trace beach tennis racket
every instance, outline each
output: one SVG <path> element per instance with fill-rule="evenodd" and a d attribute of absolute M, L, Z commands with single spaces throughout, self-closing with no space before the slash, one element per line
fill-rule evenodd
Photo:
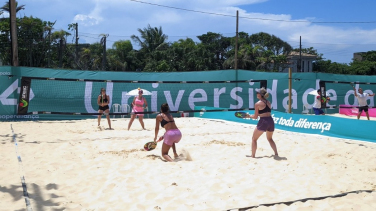
<path fill-rule="evenodd" d="M 157 145 L 157 143 L 153 141 L 149 142 L 148 142 L 144 145 L 144 149 L 147 151 L 151 151 L 155 149 Z"/>
<path fill-rule="evenodd" d="M 242 118 L 247 118 L 247 114 L 248 116 L 249 114 L 245 112 L 235 112 L 235 117 Z"/>

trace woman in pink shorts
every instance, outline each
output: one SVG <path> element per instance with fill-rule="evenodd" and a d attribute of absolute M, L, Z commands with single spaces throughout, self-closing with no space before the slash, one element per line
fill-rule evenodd
<path fill-rule="evenodd" d="M 133 102 L 132 103 L 132 112 L 144 112 L 144 108 L 147 108 L 148 106 L 146 99 L 142 96 L 143 94 L 143 90 L 139 88 L 138 96 L 134 98 Z M 137 115 L 139 120 L 139 121 L 143 129 L 145 130 L 144 124 L 143 120 L 144 114 L 132 114 L 128 126 L 128 130 L 129 130 L 133 122 L 136 117 Z M 144 105 L 145 103 L 145 107 Z"/>
<path fill-rule="evenodd" d="M 154 143 L 156 140 L 158 135 L 159 129 L 159 124 L 166 130 L 165 134 L 159 138 L 158 142 L 164 140 L 163 142 L 162 149 L 162 157 L 166 160 L 173 163 L 173 159 L 168 155 L 169 149 L 172 147 L 175 159 L 179 156 L 177 155 L 175 143 L 177 143 L 181 140 L 182 136 L 181 132 L 180 131 L 177 127 L 172 116 L 169 112 L 169 107 L 167 103 L 165 103 L 161 105 L 161 113 L 157 115 L 156 119 L 155 134 Z"/>

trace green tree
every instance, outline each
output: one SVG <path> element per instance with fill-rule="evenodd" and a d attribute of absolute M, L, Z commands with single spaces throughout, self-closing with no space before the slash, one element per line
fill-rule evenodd
<path fill-rule="evenodd" d="M 161 27 L 157 28 L 157 27 L 152 28 L 149 24 L 146 28 L 142 29 L 138 29 L 138 31 L 141 35 L 140 37 L 132 34 L 131 39 L 142 47 L 141 48 L 141 49 L 149 53 L 167 46 L 166 42 L 168 38 L 168 36 L 164 34 L 162 29 Z"/>
<path fill-rule="evenodd" d="M 18 46 L 19 62 L 20 66 L 41 67 L 45 66 L 47 60 L 46 56 L 51 44 L 49 38 L 49 28 L 53 27 L 54 23 L 44 21 L 38 18 L 36 18 L 32 17 L 25 17 L 18 19 L 17 23 L 18 27 Z"/>
<path fill-rule="evenodd" d="M 89 46 L 82 49 L 79 54 L 79 58 L 78 62 L 81 68 L 85 70 L 101 70 L 102 62 L 103 46 L 98 42 L 94 43 L 89 45 Z"/>
<path fill-rule="evenodd" d="M 287 55 L 292 51 L 292 47 L 288 43 L 277 37 L 273 35 L 267 33 L 262 32 L 251 35 L 249 38 L 251 44 L 261 46 L 264 50 L 262 56 L 257 59 L 262 62 L 257 66 L 257 70 L 266 71 L 272 71 L 277 72 L 281 69 L 287 68 Z"/>
<path fill-rule="evenodd" d="M 54 31 L 51 36 L 52 41 L 51 46 L 52 44 L 53 65 L 53 67 L 65 68 L 69 68 L 73 65 L 70 64 L 73 62 L 74 58 L 72 54 L 71 55 L 73 49 L 71 47 L 67 49 L 67 37 L 71 35 L 70 33 L 64 30 L 60 30 L 58 31 Z"/>
<path fill-rule="evenodd" d="M 368 51 L 368 52 L 361 54 L 362 58 L 362 61 L 376 61 L 376 51 Z"/>
<path fill-rule="evenodd" d="M 239 32 L 238 35 L 238 46 L 237 59 L 238 69 L 253 70 L 255 70 L 257 65 L 255 60 L 258 56 L 259 50 L 259 46 L 253 46 L 250 42 L 249 36 L 248 33 L 243 32 Z M 232 46 L 227 53 L 227 59 L 224 61 L 223 66 L 226 69 L 231 69 L 235 68 L 235 53 L 236 37 L 232 37 L 234 38 L 231 38 L 231 46 Z"/>
<path fill-rule="evenodd" d="M 210 54 L 209 57 L 213 57 L 215 59 L 209 59 L 210 63 L 208 64 L 210 69 L 214 70 L 223 69 L 223 64 L 226 59 L 227 59 L 227 55 L 228 51 L 230 51 L 232 47 L 231 42 L 231 38 L 225 37 L 220 34 L 211 32 L 196 37 L 201 41 L 200 46 L 200 47 L 205 48 L 205 51 Z"/>
<path fill-rule="evenodd" d="M 292 47 L 288 43 L 273 35 L 268 34 L 268 33 L 261 32 L 252 35 L 249 37 L 250 41 L 253 45 L 258 45 L 262 46 L 265 50 L 271 51 L 274 55 L 281 55 L 279 54 L 287 55 L 292 51 Z"/>
<path fill-rule="evenodd" d="M 143 71 L 152 71 L 156 64 L 162 58 L 160 58 L 163 53 L 162 51 L 166 50 L 169 47 L 167 42 L 168 36 L 164 34 L 162 28 L 152 27 L 149 24 L 146 28 L 142 29 L 137 29 L 141 36 L 131 35 L 131 39 L 138 44 L 141 48 L 137 53 L 137 58 L 142 62 L 141 66 L 144 66 Z"/>
<path fill-rule="evenodd" d="M 349 71 L 350 70 L 348 65 L 334 62 L 331 62 L 331 60 L 318 60 L 313 63 L 313 71 L 316 72 L 330 73 L 337 74 L 350 74 Z"/>
<path fill-rule="evenodd" d="M 375 59 L 370 54 L 372 54 L 373 53 L 369 53 L 369 57 L 364 61 L 355 61 L 351 63 L 349 69 L 348 73 L 350 74 L 359 75 L 376 75 L 376 61 L 371 61 L 367 59 Z"/>
<path fill-rule="evenodd" d="M 291 52 L 292 48 L 289 44 L 285 42 L 276 36 L 261 32 L 250 36 L 244 32 L 240 32 L 238 42 L 238 59 L 237 57 L 238 68 L 243 69 L 263 71 L 278 71 L 285 68 L 288 64 L 287 63 L 287 56 L 289 52 Z M 224 67 L 229 68 L 233 68 L 235 60 L 235 52 L 233 47 L 228 53 L 228 59 L 224 63 Z M 232 38 L 232 46 L 235 46 L 235 38 Z"/>
<path fill-rule="evenodd" d="M 1 30 L 0 37 L 0 58 L 4 65 L 8 65 L 11 64 L 11 53 L 10 38 L 10 34 L 9 29 L 10 31 L 10 26 L 9 19 L 7 18 L 2 18 L 4 19 L 0 19 L 0 32 Z"/>
<path fill-rule="evenodd" d="M 255 70 L 261 65 L 262 61 L 262 57 L 264 50 L 261 46 L 253 46 L 246 43 L 243 43 L 239 46 L 237 60 L 238 65 L 238 69 L 251 70 Z M 235 67 L 235 55 L 233 51 L 232 54 L 224 63 L 224 68 L 229 68 L 231 69 Z"/>
<path fill-rule="evenodd" d="M 169 50 L 167 54 L 168 61 L 170 61 L 170 71 L 192 71 L 205 70 L 209 70 L 209 66 L 214 64 L 215 59 L 214 54 L 211 53 L 205 45 L 201 43 L 197 44 L 192 39 L 188 38 L 186 39 L 181 39 L 176 42 L 172 43 Z"/>
<path fill-rule="evenodd" d="M 107 50 L 107 55 L 110 70 L 121 71 L 130 71 L 133 63 L 132 58 L 128 56 L 131 51 L 133 50 L 133 46 L 129 40 L 120 40 L 115 42 L 114 42 L 112 46 L 112 49 Z"/>
<path fill-rule="evenodd" d="M 29 17 L 17 18 L 17 29 L 18 49 L 19 65 L 22 66 L 45 67 L 48 60 L 46 56 L 50 46 L 48 35 L 49 30 L 47 29 L 53 27 L 54 23 L 48 22 L 31 16 Z M 9 33 L 10 27 L 9 22 L 9 18 L 0 19 L 0 42 L 1 40 L 0 49 L 0 58 L 5 65 L 9 65 L 11 52 L 10 51 L 11 47 Z"/>

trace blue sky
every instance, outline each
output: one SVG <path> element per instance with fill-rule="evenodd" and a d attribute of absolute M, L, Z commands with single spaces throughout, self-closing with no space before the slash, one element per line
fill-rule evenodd
<path fill-rule="evenodd" d="M 185 1 L 169 0 L 143 0 L 137 1 L 125 0 L 18 0 L 20 5 L 25 5 L 25 10 L 18 12 L 18 17 L 27 16 L 37 17 L 46 21 L 56 21 L 55 30 L 68 30 L 68 24 L 78 22 L 80 43 L 89 43 L 100 42 L 100 34 L 109 34 L 107 46 L 111 47 L 114 42 L 120 40 L 130 40 L 130 35 L 139 35 L 137 28 L 145 28 L 149 24 L 153 27 L 162 27 L 164 33 L 169 37 L 168 41 L 172 42 L 180 39 L 191 38 L 197 41 L 197 36 L 210 32 L 219 33 L 226 37 L 235 36 L 236 28 L 236 18 L 230 16 L 235 16 L 238 9 L 239 13 L 239 30 L 250 34 L 265 32 L 276 36 L 287 42 L 295 48 L 299 48 L 299 37 L 302 36 L 302 48 L 313 47 L 326 58 L 333 62 L 350 63 L 354 52 L 364 52 L 376 49 L 376 17 L 373 10 L 376 6 L 376 0 L 363 0 L 359 1 L 349 0 L 189 0 Z M 183 10 L 164 7 L 164 6 L 187 9 Z M 72 37 L 68 42 L 74 42 Z M 185 11 L 192 10 L 201 12 Z M 134 48 L 139 48 L 135 44 Z M 150 5 L 157 4 L 162 6 Z"/>

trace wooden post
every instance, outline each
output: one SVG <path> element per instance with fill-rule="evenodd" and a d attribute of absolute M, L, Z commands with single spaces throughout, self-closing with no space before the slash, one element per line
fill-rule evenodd
<path fill-rule="evenodd" d="M 292 95 L 291 97 L 292 93 L 292 71 L 290 66 L 289 71 L 289 77 L 288 75 L 289 79 L 289 98 L 288 103 L 289 101 L 288 108 L 288 112 L 291 113 Z"/>
<path fill-rule="evenodd" d="M 238 54 L 237 50 L 238 52 L 238 20 L 239 14 L 237 10 L 236 21 L 236 39 L 235 46 L 235 50 L 234 69 L 237 70 L 238 68 L 238 63 L 237 58 Z"/>
<path fill-rule="evenodd" d="M 75 26 L 76 35 L 75 42 L 75 59 L 77 65 L 78 62 L 78 41 L 79 37 L 78 36 L 78 23 L 76 23 Z"/>
<path fill-rule="evenodd" d="M 13 66 L 17 66 L 19 65 L 18 54 L 17 34 L 16 12 L 16 1 L 14 0 L 9 0 L 10 21 L 11 42 L 11 52 L 12 56 L 11 65 Z"/>

